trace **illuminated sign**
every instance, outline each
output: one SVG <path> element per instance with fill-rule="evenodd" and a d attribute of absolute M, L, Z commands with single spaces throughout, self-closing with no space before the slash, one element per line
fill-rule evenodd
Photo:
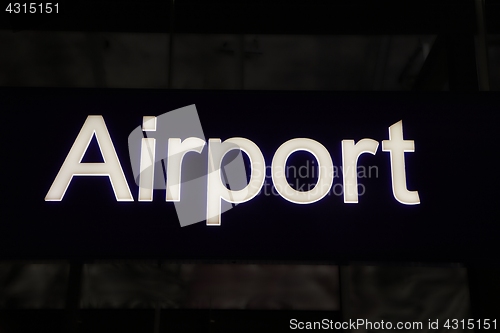
<path fill-rule="evenodd" d="M 498 166 L 490 153 L 498 134 L 500 96 L 496 94 L 328 92 L 136 90 L 124 89 L 34 89 L 9 88 L 0 90 L 0 108 L 3 116 L 2 143 L 5 194 L 2 207 L 5 217 L 0 224 L 0 258 L 8 260 L 81 258 L 87 260 L 134 258 L 158 258 L 172 261 L 217 260 L 323 263 L 387 261 L 394 262 L 498 262 L 500 226 L 498 222 Z"/>
<path fill-rule="evenodd" d="M 223 141 L 219 138 L 208 139 L 207 201 L 206 218 L 206 225 L 219 226 L 221 223 L 221 201 L 236 204 L 247 202 L 259 194 L 265 181 L 266 163 L 260 148 L 252 141 L 246 138 L 234 137 Z M 297 204 L 310 204 L 320 200 L 328 194 L 334 182 L 334 166 L 328 150 L 319 142 L 309 138 L 294 138 L 283 143 L 276 151 L 272 159 L 271 170 L 272 179 L 275 189 L 284 199 Z M 117 201 L 134 201 L 126 180 L 109 132 L 102 116 L 98 115 L 88 116 L 45 198 L 46 201 L 61 201 L 74 176 L 108 176 Z M 400 120 L 389 127 L 389 140 L 382 140 L 382 151 L 389 152 L 393 194 L 396 200 L 403 204 L 412 205 L 420 203 L 418 191 L 409 191 L 407 187 L 405 161 L 405 152 L 414 152 L 414 140 L 404 140 L 403 129 L 403 122 Z M 184 156 L 190 152 L 201 153 L 206 143 L 202 138 L 189 137 L 183 140 L 179 138 L 168 138 L 166 193 L 166 201 L 179 202 L 181 197 L 181 173 Z M 358 190 L 357 171 L 358 158 L 365 153 L 376 154 L 379 143 L 371 138 L 364 138 L 355 143 L 355 140 L 342 140 L 343 194 L 345 203 L 358 203 Z M 299 151 L 305 151 L 313 155 L 317 163 L 318 175 L 317 182 L 313 188 L 306 191 L 296 190 L 288 183 L 285 172 L 290 155 Z M 248 184 L 240 190 L 229 190 L 221 176 L 222 163 L 224 158 L 232 149 L 244 152 L 250 160 L 250 173 Z M 156 139 L 145 137 L 141 139 L 139 188 L 138 201 L 153 201 L 154 170 L 156 151 Z M 95 135 L 104 163 L 81 163 L 91 141 Z M 142 128 L 143 132 L 155 132 L 157 127 L 157 117 L 144 115 Z"/>

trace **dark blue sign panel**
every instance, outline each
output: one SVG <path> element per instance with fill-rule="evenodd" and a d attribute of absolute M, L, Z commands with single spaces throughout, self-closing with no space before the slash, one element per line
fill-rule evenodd
<path fill-rule="evenodd" d="M 160 258 L 168 260 L 270 260 L 311 262 L 374 261 L 410 261 L 499 262 L 496 145 L 500 103 L 499 94 L 348 93 L 344 92 L 258 92 L 36 89 L 2 89 L 0 105 L 3 117 L 3 161 L 6 183 L 3 193 L 0 252 L 2 259 L 73 258 Z"/>

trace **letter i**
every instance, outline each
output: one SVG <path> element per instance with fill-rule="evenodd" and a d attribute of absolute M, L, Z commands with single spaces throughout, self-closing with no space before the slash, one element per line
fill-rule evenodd
<path fill-rule="evenodd" d="M 156 140 L 153 138 L 147 138 L 147 134 L 144 132 L 156 131 L 156 126 L 157 120 L 155 116 L 144 116 L 143 119 L 142 129 L 145 137 L 142 138 L 141 147 L 140 169 L 139 184 L 139 201 L 152 201 L 153 197 L 154 166 L 155 164 L 155 152 Z"/>

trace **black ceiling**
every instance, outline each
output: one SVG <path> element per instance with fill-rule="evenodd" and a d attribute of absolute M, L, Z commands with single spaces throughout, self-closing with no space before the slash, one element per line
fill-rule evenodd
<path fill-rule="evenodd" d="M 170 1 L 147 0 L 143 1 L 133 0 L 124 1 L 110 0 L 64 0 L 59 2 L 59 14 L 9 14 L 2 10 L 3 19 L 0 19 L 0 29 L 15 30 L 95 31 L 122 32 L 168 32 L 173 30 L 178 33 L 248 33 L 271 34 L 471 34 L 476 32 L 475 4 L 473 0 L 405 0 L 378 0 L 327 1 L 267 0 L 240 1 L 218 0 L 175 0 L 175 10 Z M 488 33 L 500 33 L 500 1 L 487 0 L 485 5 L 486 25 Z"/>

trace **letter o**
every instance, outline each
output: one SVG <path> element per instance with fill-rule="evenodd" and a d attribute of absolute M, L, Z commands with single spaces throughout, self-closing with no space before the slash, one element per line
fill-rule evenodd
<path fill-rule="evenodd" d="M 320 143 L 314 140 L 306 138 L 296 138 L 285 142 L 277 149 L 273 158 L 271 167 L 272 171 L 272 177 L 273 183 L 278 193 L 285 199 L 291 202 L 299 204 L 309 204 L 320 200 L 328 194 L 333 183 L 333 165 L 331 157 L 327 149 Z M 288 183 L 285 171 L 287 161 L 290 155 L 297 151 L 306 151 L 312 154 L 318 162 L 318 180 L 315 187 L 308 191 L 298 191 L 292 188 Z"/>

